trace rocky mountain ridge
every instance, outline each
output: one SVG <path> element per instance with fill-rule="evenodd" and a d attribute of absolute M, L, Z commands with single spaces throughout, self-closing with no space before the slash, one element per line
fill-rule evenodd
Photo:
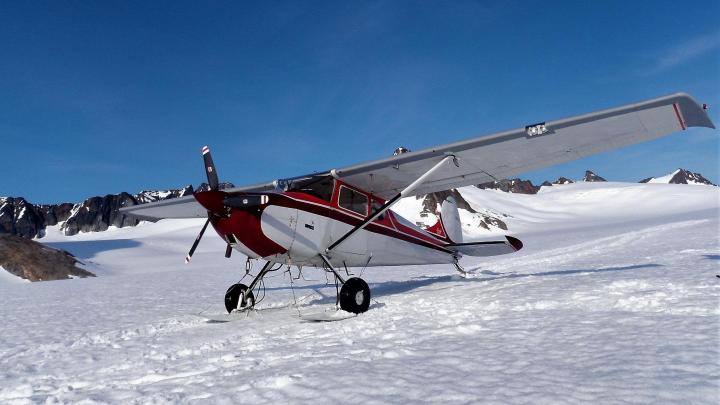
<path fill-rule="evenodd" d="M 689 170 L 678 168 L 677 170 L 665 176 L 654 178 L 647 178 L 640 181 L 640 183 L 658 183 L 681 184 L 689 184 L 706 185 L 717 186 L 699 173 L 689 171 Z"/>
<path fill-rule="evenodd" d="M 118 208 L 184 196 L 192 194 L 193 186 L 187 186 L 183 188 L 160 191 L 142 191 L 134 195 L 124 192 L 102 196 L 91 197 L 80 203 L 64 203 L 48 205 L 39 205 L 33 204 L 21 197 L 0 197 L 0 234 L 12 234 L 28 239 L 44 236 L 45 227 L 61 224 L 60 229 L 67 235 L 74 235 L 80 232 L 91 232 L 107 230 L 111 226 L 121 227 L 138 225 L 139 221 L 118 213 Z"/>
<path fill-rule="evenodd" d="M 501 181 L 496 181 L 479 184 L 477 187 L 483 189 L 494 189 L 512 193 L 529 194 L 536 194 L 542 186 L 547 186 L 569 184 L 574 183 L 574 181 L 565 177 L 561 177 L 552 182 L 545 181 L 539 185 L 535 185 L 529 180 L 525 180 L 517 178 L 513 179 L 505 179 Z M 608 181 L 601 177 L 590 170 L 586 170 L 585 175 L 581 181 L 588 182 L 603 182 Z"/>
<path fill-rule="evenodd" d="M 539 191 L 541 187 L 557 185 L 571 184 L 576 182 L 563 176 L 552 182 L 545 181 L 539 185 L 535 185 L 529 180 L 525 180 L 517 178 L 478 184 L 477 187 L 483 189 L 493 189 L 512 193 L 531 194 L 535 194 Z M 639 181 L 639 183 L 657 183 L 680 184 L 700 184 L 716 186 L 700 174 L 680 168 L 668 175 L 655 178 L 647 178 Z M 587 169 L 584 176 L 579 182 L 604 182 L 608 180 Z"/>

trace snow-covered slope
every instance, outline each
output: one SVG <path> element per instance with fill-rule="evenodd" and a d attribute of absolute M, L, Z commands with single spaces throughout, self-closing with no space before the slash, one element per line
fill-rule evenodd
<path fill-rule="evenodd" d="M 470 280 L 459 277 L 450 266 L 426 266 L 371 268 L 361 272 L 374 293 L 370 312 L 336 323 L 307 323 L 298 319 L 298 311 L 334 303 L 334 286 L 327 286 L 324 273 L 306 268 L 303 280 L 292 280 L 287 273 L 272 273 L 267 279 L 267 296 L 258 306 L 272 309 L 253 313 L 241 321 L 222 324 L 208 323 L 195 313 L 223 313 L 223 291 L 244 275 L 244 257 L 223 258 L 223 241 L 208 234 L 189 266 L 181 263 L 203 221 L 169 221 L 68 237 L 51 228 L 43 242 L 72 252 L 85 261 L 98 278 L 42 283 L 12 283 L 0 278 L 0 320 L 0 403 L 76 402 L 99 403 L 335 403 L 342 402 L 403 403 L 431 402 L 488 403 L 716 403 L 720 394 L 719 336 L 720 324 L 720 250 L 718 243 L 720 188 L 658 184 L 580 183 L 542 188 L 536 196 L 467 188 L 460 191 L 475 209 L 507 214 L 508 231 L 526 243 L 518 254 L 482 259 L 464 258 L 461 263 L 475 274 Z M 488 238 L 489 231 L 466 228 L 466 238 Z M 299 306 L 281 307 L 298 299 Z"/>

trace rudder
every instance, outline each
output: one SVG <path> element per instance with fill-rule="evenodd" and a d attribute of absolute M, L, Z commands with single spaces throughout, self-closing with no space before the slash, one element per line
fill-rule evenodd
<path fill-rule="evenodd" d="M 445 230 L 448 239 L 453 243 L 463 243 L 462 228 L 456 201 L 452 196 L 448 196 L 441 205 L 440 220 Z"/>

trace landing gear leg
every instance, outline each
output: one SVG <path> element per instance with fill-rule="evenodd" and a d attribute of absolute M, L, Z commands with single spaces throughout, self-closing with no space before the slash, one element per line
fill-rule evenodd
<path fill-rule="evenodd" d="M 456 270 L 457 270 L 461 277 L 466 278 L 469 276 L 468 272 L 460 266 L 457 260 L 453 263 L 454 265 Z"/>
<path fill-rule="evenodd" d="M 268 261 L 253 280 L 249 286 L 239 283 L 231 285 L 226 292 L 225 299 L 225 306 L 228 313 L 230 313 L 235 310 L 249 309 L 255 306 L 255 298 L 252 291 L 260 280 L 266 275 L 274 263 Z"/>
<path fill-rule="evenodd" d="M 328 269 L 333 272 L 336 278 L 342 283 L 342 287 L 339 292 L 338 297 L 340 308 L 348 312 L 357 314 L 365 312 L 369 309 L 371 295 L 369 287 L 365 281 L 358 277 L 354 277 L 344 280 L 331 264 L 326 256 L 321 254 L 320 256 Z"/>

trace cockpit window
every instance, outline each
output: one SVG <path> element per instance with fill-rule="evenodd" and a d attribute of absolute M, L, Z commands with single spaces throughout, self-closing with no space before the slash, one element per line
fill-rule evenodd
<path fill-rule="evenodd" d="M 367 216 L 368 206 L 368 197 L 364 194 L 353 190 L 346 187 L 341 187 L 339 194 L 339 200 L 338 202 L 340 207 L 353 211 L 363 216 Z"/>
<path fill-rule="evenodd" d="M 288 188 L 287 191 L 292 191 L 305 193 L 329 202 L 331 199 L 334 186 L 334 179 L 330 176 L 316 176 L 310 178 L 293 181 Z"/>

